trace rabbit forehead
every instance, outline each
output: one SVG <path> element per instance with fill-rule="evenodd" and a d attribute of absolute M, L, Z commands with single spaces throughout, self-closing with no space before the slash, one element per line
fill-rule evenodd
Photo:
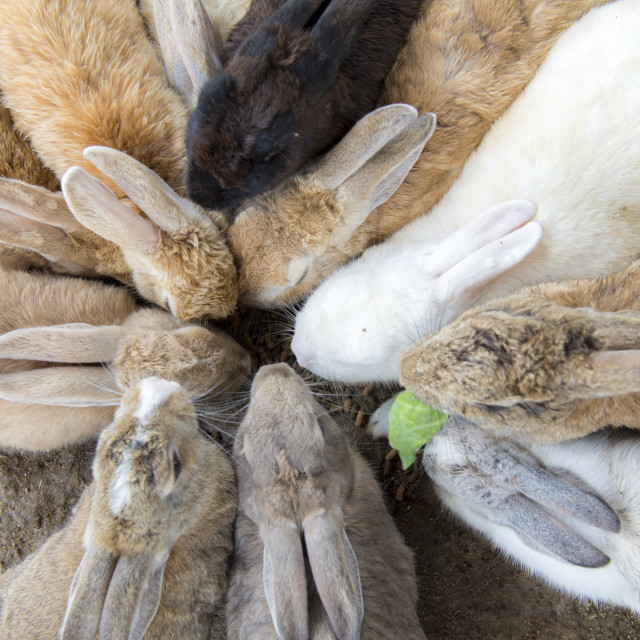
<path fill-rule="evenodd" d="M 223 318 L 234 310 L 237 298 L 237 277 L 235 265 L 222 233 L 211 225 L 211 230 L 193 227 L 189 227 L 171 235 L 162 232 L 160 247 L 150 256 L 127 253 L 127 262 L 132 265 L 133 276 L 138 289 L 144 297 L 162 306 L 169 305 L 172 312 L 178 319 L 186 321 L 204 317 Z"/>

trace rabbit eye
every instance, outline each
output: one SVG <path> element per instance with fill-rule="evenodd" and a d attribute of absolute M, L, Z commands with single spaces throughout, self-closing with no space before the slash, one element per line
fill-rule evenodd
<path fill-rule="evenodd" d="M 173 463 L 174 477 L 174 481 L 177 481 L 181 473 L 182 469 L 182 463 L 178 455 L 177 451 L 174 450 L 173 455 Z"/>

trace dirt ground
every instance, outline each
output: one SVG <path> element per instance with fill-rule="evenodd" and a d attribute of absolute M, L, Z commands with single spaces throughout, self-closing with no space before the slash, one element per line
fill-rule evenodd
<path fill-rule="evenodd" d="M 581 603 L 550 589 L 513 566 L 476 534 L 443 512 L 423 469 L 418 464 L 403 473 L 398 458 L 387 459 L 390 449 L 387 443 L 373 443 L 365 433 L 368 416 L 392 391 L 339 385 L 331 387 L 332 395 L 324 399 L 333 414 L 352 435 L 376 472 L 385 490 L 388 505 L 408 543 L 414 551 L 420 592 L 419 615 L 429 640 L 534 640 L 637 640 L 640 636 L 640 619 L 627 611 Z M 0 573 L 23 558 L 61 525 L 85 485 L 89 482 L 93 442 L 42 454 L 0 452 Z M 255 365 L 269 361 L 292 360 L 285 344 L 271 340 L 266 333 L 245 332 L 238 338 L 255 353 Z M 218 640 L 225 635 L 217 629 L 210 638 Z"/>

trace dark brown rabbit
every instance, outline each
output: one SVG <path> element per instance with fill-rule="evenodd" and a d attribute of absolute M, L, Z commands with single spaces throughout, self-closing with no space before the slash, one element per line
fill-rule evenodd
<path fill-rule="evenodd" d="M 249 410 L 238 431 L 234 451 L 237 467 L 239 501 L 234 558 L 227 608 L 228 639 L 353 639 L 357 638 L 419 640 L 425 639 L 415 612 L 417 593 L 412 557 L 385 508 L 381 493 L 365 460 L 350 447 L 344 434 L 316 401 L 303 380 L 286 364 L 263 366 L 253 380 Z"/>
<path fill-rule="evenodd" d="M 356 121 L 376 106 L 385 80 L 424 0 L 294 0 L 266 2 L 256 0 L 229 38 L 226 52 L 228 59 L 222 72 L 214 75 L 202 88 L 197 107 L 190 117 L 187 136 L 188 169 L 187 186 L 190 197 L 207 208 L 228 208 L 275 186 L 302 166 L 305 161 L 325 151 L 338 141 Z"/>

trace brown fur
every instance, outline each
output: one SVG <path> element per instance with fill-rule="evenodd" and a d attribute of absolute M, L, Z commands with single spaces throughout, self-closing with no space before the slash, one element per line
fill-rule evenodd
<path fill-rule="evenodd" d="M 173 638 L 206 639 L 219 601 L 226 587 L 229 555 L 232 549 L 232 530 L 236 501 L 236 492 L 231 465 L 218 447 L 199 434 L 193 408 L 182 393 L 172 396 L 157 413 L 156 424 L 149 424 L 151 449 L 139 450 L 142 455 L 134 464 L 137 473 L 153 467 L 157 475 L 151 481 L 141 482 L 134 488 L 132 503 L 120 518 L 113 517 L 109 505 L 109 491 L 124 445 L 133 438 L 137 423 L 131 416 L 136 407 L 137 389 L 131 389 L 116 420 L 102 435 L 94 462 L 94 482 L 83 494 L 67 526 L 52 537 L 29 558 L 0 577 L 0 628 L 7 639 L 56 639 L 66 609 L 72 580 L 88 543 L 115 555 L 125 557 L 136 552 L 143 555 L 152 553 L 156 539 L 163 539 L 169 524 L 178 525 L 179 537 L 172 547 L 164 574 L 160 607 L 144 637 L 156 640 Z M 166 453 L 172 445 L 176 447 L 183 465 L 182 484 L 175 483 L 175 503 L 171 508 L 155 494 L 154 489 L 168 471 Z"/>
<path fill-rule="evenodd" d="M 412 170 L 395 194 L 375 209 L 352 236 L 335 241 L 330 232 L 360 204 L 357 192 L 350 202 L 341 189 L 314 181 L 314 167 L 310 167 L 297 178 L 284 183 L 277 192 L 278 199 L 269 194 L 251 203 L 230 229 L 230 242 L 240 268 L 241 297 L 266 306 L 277 306 L 302 299 L 327 275 L 349 259 L 431 209 L 453 183 L 467 158 L 478 145 L 491 125 L 509 106 L 529 81 L 563 30 L 594 6 L 606 4 L 606 0 L 498 0 L 433 0 L 425 3 L 423 11 L 409 33 L 409 38 L 387 80 L 381 103 L 406 102 L 415 105 L 420 113 L 434 111 L 439 125 Z M 310 254 L 316 259 L 303 283 L 289 289 L 288 268 L 293 261 Z M 333 200 L 340 209 L 308 208 L 312 189 Z M 271 295 L 268 305 L 255 293 L 283 287 L 283 293 Z M 283 231 L 295 219 L 297 224 Z"/>
<path fill-rule="evenodd" d="M 417 597 L 412 557 L 388 514 L 372 472 L 362 457 L 349 447 L 345 435 L 314 399 L 303 381 L 286 364 L 261 368 L 254 380 L 248 412 L 238 431 L 234 451 L 237 467 L 240 507 L 237 521 L 234 560 L 227 604 L 228 637 L 235 640 L 255 638 L 277 640 L 263 584 L 263 540 L 272 528 L 303 528 L 307 519 L 326 510 L 344 526 L 358 561 L 364 604 L 361 638 L 381 638 L 425 639 L 414 611 Z M 307 583 L 309 590 L 309 639 L 334 637 L 329 620 L 313 584 L 307 564 Z M 283 550 L 273 547 L 272 564 L 284 564 Z M 294 584 L 275 584 L 274 588 L 297 588 Z M 306 617 L 305 602 L 298 614 Z M 306 545 L 313 544 L 307 530 Z"/>
<path fill-rule="evenodd" d="M 512 432 L 538 442 L 557 442 L 581 436 L 606 426 L 640 428 L 640 393 L 633 393 L 637 388 L 637 350 L 640 346 L 640 299 L 637 294 L 637 284 L 640 278 L 640 261 L 623 271 L 604 278 L 542 285 L 525 289 L 467 312 L 435 334 L 422 339 L 404 352 L 400 361 L 400 381 L 428 404 L 462 415 L 484 427 L 504 433 Z"/>

